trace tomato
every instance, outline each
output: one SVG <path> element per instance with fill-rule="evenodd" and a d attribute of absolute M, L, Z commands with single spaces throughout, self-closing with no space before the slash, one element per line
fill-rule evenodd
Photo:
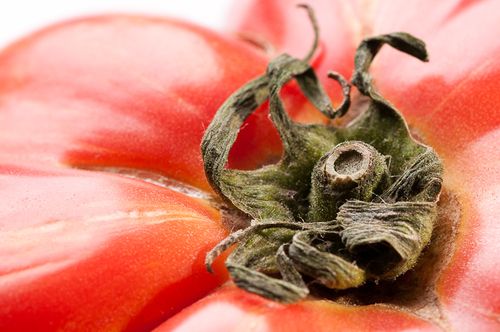
<path fill-rule="evenodd" d="M 496 56 L 500 48 L 496 32 L 500 18 L 500 4 L 496 1 L 469 2 L 451 1 L 382 1 L 373 3 L 318 0 L 309 2 L 317 13 L 321 35 L 320 48 L 313 62 L 320 76 L 326 80 L 326 70 L 333 69 L 349 77 L 353 69 L 352 59 L 356 47 L 364 36 L 400 31 L 412 33 L 426 41 L 431 59 L 429 64 L 423 64 L 389 50 L 383 50 L 372 71 L 378 88 L 403 113 L 414 133 L 437 151 L 443 160 L 445 168 L 444 189 L 441 199 L 441 220 L 445 225 L 456 218 L 455 235 L 451 228 L 443 240 L 428 249 L 428 255 L 445 255 L 436 271 L 419 270 L 420 277 L 403 276 L 403 281 L 408 283 L 407 292 L 374 296 L 371 300 L 351 305 L 340 299 L 339 304 L 316 299 L 286 306 L 274 303 L 230 287 L 224 288 L 186 309 L 158 329 L 162 331 L 172 330 L 187 331 L 196 326 L 209 326 L 205 330 L 245 331 L 336 330 L 427 330 L 448 329 L 464 331 L 492 331 L 500 329 L 500 270 L 498 260 L 500 229 L 496 224 L 496 217 L 499 213 L 499 185 L 500 175 L 498 142 L 500 138 L 499 88 L 500 62 Z M 257 40 L 266 40 L 275 47 L 277 53 L 286 52 L 300 57 L 308 50 L 303 41 L 312 39 L 312 31 L 305 15 L 288 1 L 247 0 L 235 6 L 231 29 Z M 422 286 L 429 288 L 430 292 L 411 292 L 411 287 L 420 287 L 419 279 L 431 278 Z M 446 253 L 450 239 L 455 239 L 453 244 Z M 391 293 L 391 289 L 382 288 L 382 292 Z M 225 315 L 224 319 L 213 319 Z M 373 292 L 377 289 L 364 289 Z"/>
<path fill-rule="evenodd" d="M 356 2 L 316 0 L 312 4 L 318 14 L 322 38 L 320 50 L 313 60 L 320 77 L 330 68 L 350 77 L 354 50 L 363 36 L 400 30 L 411 32 L 427 41 L 432 63 L 426 64 L 383 50 L 372 71 L 380 89 L 404 114 L 416 134 L 437 150 L 445 164 L 445 191 L 442 197 L 442 219 L 458 222 L 453 248 L 440 273 L 429 276 L 431 291 L 431 303 L 380 296 L 380 304 L 369 301 L 355 305 L 312 299 L 291 305 L 278 304 L 227 285 L 189 307 L 227 278 L 220 266 L 215 276 L 207 273 L 203 267 L 204 254 L 227 234 L 222 214 L 209 203 L 210 190 L 204 176 L 199 147 L 203 131 L 222 102 L 238 87 L 264 71 L 268 57 L 246 44 L 185 23 L 150 17 L 110 16 L 78 20 L 54 26 L 18 42 L 0 54 L 0 221 L 0 330 L 149 330 L 187 306 L 184 310 L 160 326 L 158 330 L 335 330 L 436 330 L 440 327 L 474 331 L 498 329 L 500 277 L 497 260 L 499 228 L 494 224 L 498 212 L 498 148 L 500 118 L 498 114 L 500 63 L 494 56 L 500 48 L 495 34 L 500 8 L 494 0 L 480 3 L 415 1 L 375 3 L 369 10 Z M 280 50 L 303 56 L 313 35 L 305 15 L 287 1 L 256 1 L 238 2 L 239 15 L 232 15 L 234 29 L 268 41 Z M 237 142 L 231 163 L 234 167 L 251 167 L 279 157 L 280 144 L 262 109 L 251 118 Z M 310 119 L 309 110 L 291 88 L 283 93 L 298 118 Z M 433 248 L 448 247 L 439 241 Z M 429 249 L 428 255 L 440 254 Z"/>

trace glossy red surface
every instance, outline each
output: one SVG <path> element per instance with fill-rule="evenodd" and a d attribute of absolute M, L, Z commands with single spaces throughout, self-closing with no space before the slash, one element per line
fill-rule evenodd
<path fill-rule="evenodd" d="M 346 306 L 326 301 L 312 300 L 289 305 L 280 304 L 241 290 L 229 284 L 201 300 L 183 311 L 154 330 L 156 332 L 174 331 L 178 332 L 201 331 L 213 332 L 218 331 L 234 332 L 255 331 L 263 332 L 272 331 L 367 331 L 407 331 L 411 330 L 420 331 L 438 331 L 441 330 L 431 324 L 413 316 L 383 305 L 361 306 Z"/>
<path fill-rule="evenodd" d="M 322 78 L 330 68 L 350 77 L 355 47 L 364 36 L 401 30 L 413 33 L 427 42 L 431 60 L 427 65 L 388 49 L 383 50 L 374 64 L 373 74 L 380 91 L 402 111 L 414 131 L 437 150 L 445 164 L 445 189 L 457 199 L 460 215 L 455 246 L 451 258 L 435 285 L 439 316 L 424 319 L 399 307 L 386 305 L 350 306 L 313 299 L 289 306 L 279 305 L 228 286 L 190 306 L 227 278 L 223 270 L 211 277 L 203 268 L 204 253 L 226 235 L 219 212 L 200 199 L 143 181 L 114 174 L 78 169 L 97 167 L 142 169 L 208 191 L 198 147 L 204 130 L 221 103 L 237 88 L 263 71 L 268 60 L 264 54 L 243 43 L 188 24 L 159 18 L 123 16 L 89 18 L 60 24 L 32 35 L 0 53 L 0 325 L 0 330 L 149 330 L 185 307 L 158 330 L 236 331 L 371 330 L 436 330 L 436 323 L 459 331 L 494 331 L 500 329 L 500 274 L 498 260 L 500 230 L 496 221 L 499 212 L 499 125 L 500 40 L 497 36 L 500 8 L 499 1 L 339 1 L 313 0 L 323 37 L 313 62 Z M 236 2 L 231 28 L 275 45 L 276 53 L 284 51 L 300 56 L 306 53 L 313 35 L 306 15 L 286 0 L 249 0 Z M 253 116 L 243 130 L 230 162 L 235 167 L 250 167 L 279 156 L 280 144 L 263 108 Z M 315 118 L 293 87 L 283 92 L 291 112 L 303 120 Z M 336 97 L 331 81 L 326 86 Z"/>
<path fill-rule="evenodd" d="M 2 142 L 0 159 L 73 166 L 118 166 L 154 170 L 172 178 L 208 190 L 204 176 L 199 148 L 202 135 L 216 110 L 229 95 L 248 80 L 265 71 L 266 59 L 244 43 L 222 37 L 205 29 L 166 19 L 142 17 L 111 16 L 78 20 L 48 28 L 13 45 L 0 55 L 0 138 Z M 265 139 L 267 151 L 260 151 L 258 156 L 236 146 L 235 155 L 240 163 L 250 160 L 256 163 L 265 159 L 268 154 L 281 148 L 278 139 L 268 140 L 269 135 L 257 135 L 257 125 L 249 125 L 243 134 L 252 137 L 252 144 L 260 145 Z M 264 113 L 253 117 L 266 120 L 259 132 L 273 131 Z"/>
<path fill-rule="evenodd" d="M 224 273 L 210 276 L 203 266 L 204 254 L 226 234 L 219 222 L 219 213 L 201 201 L 170 190 L 140 181 L 117 176 L 76 170 L 50 169 L 3 164 L 0 168 L 0 194 L 3 200 L 0 209 L 0 331 L 93 330 L 116 330 L 152 327 L 214 287 L 225 277 Z"/>

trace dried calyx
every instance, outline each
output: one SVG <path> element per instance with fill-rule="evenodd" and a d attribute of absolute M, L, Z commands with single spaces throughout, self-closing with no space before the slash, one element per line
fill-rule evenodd
<path fill-rule="evenodd" d="M 402 115 L 374 89 L 368 69 L 379 49 L 385 44 L 423 60 L 428 59 L 424 43 L 407 33 L 394 33 L 365 39 L 357 49 L 352 84 L 370 100 L 368 108 L 348 126 L 340 128 L 327 125 L 305 125 L 293 122 L 285 111 L 279 93 L 284 84 L 295 78 L 304 94 L 318 110 L 331 119 L 343 116 L 350 106 L 350 85 L 339 75 L 331 72 L 328 76 L 340 83 L 345 98 L 339 108 L 334 108 L 308 62 L 317 44 L 317 38 L 307 57 L 301 60 L 284 54 L 271 61 L 265 74 L 250 82 L 237 91 L 221 106 L 205 134 L 202 144 L 202 152 L 207 177 L 215 191 L 229 204 L 250 216 L 253 220 L 248 228 L 234 232 L 207 254 L 206 263 L 209 270 L 214 259 L 231 245 L 238 244 L 225 262 L 235 284 L 244 289 L 279 302 L 294 302 L 308 295 L 310 283 L 318 283 L 333 289 L 345 289 L 359 286 L 370 280 L 392 279 L 412 268 L 430 238 L 436 215 L 436 204 L 441 186 L 442 164 L 432 149 L 413 140 Z M 278 163 L 249 171 L 227 169 L 226 164 L 230 150 L 245 119 L 267 99 L 270 115 L 285 148 L 282 158 Z M 306 6 L 314 24 L 312 12 Z"/>

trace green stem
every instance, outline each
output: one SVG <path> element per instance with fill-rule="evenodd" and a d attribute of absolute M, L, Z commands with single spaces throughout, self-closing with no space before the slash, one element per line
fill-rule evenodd
<path fill-rule="evenodd" d="M 309 198 L 311 204 L 309 210 L 308 221 L 314 221 L 331 220 L 335 219 L 338 209 L 348 200 L 354 199 L 368 201 L 372 199 L 376 192 L 382 192 L 384 186 L 387 182 L 389 176 L 385 157 L 368 144 L 360 141 L 347 141 L 337 145 L 319 160 L 312 173 L 312 186 Z"/>

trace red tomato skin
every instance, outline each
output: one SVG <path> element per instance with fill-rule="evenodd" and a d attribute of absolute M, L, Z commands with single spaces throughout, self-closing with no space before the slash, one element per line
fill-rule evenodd
<path fill-rule="evenodd" d="M 209 187 L 205 179 L 200 152 L 201 138 L 213 115 L 227 97 L 246 82 L 264 72 L 267 58 L 252 47 L 242 42 L 219 35 L 206 29 L 173 20 L 138 16 L 101 16 L 71 21 L 47 28 L 16 43 L 0 54 L 0 137 L 3 147 L 0 151 L 0 160 L 22 160 L 26 162 L 89 167 L 95 166 L 124 167 L 150 170 L 208 191 Z M 232 160 L 237 165 L 260 164 L 280 152 L 281 144 L 265 112 L 259 112 L 242 131 L 244 144 L 236 146 Z M 249 145 L 263 147 L 259 151 L 249 149 Z"/>
<path fill-rule="evenodd" d="M 184 332 L 192 331 L 213 332 L 217 331 L 236 332 L 252 331 L 256 332 L 307 331 L 329 332 L 340 331 L 396 331 L 407 330 L 430 331 L 441 331 L 436 326 L 413 316 L 383 305 L 374 305 L 367 307 L 346 306 L 326 301 L 308 300 L 289 305 L 280 304 L 246 292 L 228 284 L 220 289 L 184 310 L 157 328 L 153 332 L 165 332 L 169 331 Z"/>
<path fill-rule="evenodd" d="M 226 235 L 219 222 L 219 213 L 202 201 L 141 181 L 111 175 L 75 170 L 40 169 L 8 165 L 0 167 L 0 176 L 2 203 L 0 207 L 1 227 L 0 240 L 0 331 L 104 330 L 142 330 L 152 327 L 213 288 L 226 277 L 223 272 L 216 276 L 207 273 L 203 267 L 204 253 Z"/>

